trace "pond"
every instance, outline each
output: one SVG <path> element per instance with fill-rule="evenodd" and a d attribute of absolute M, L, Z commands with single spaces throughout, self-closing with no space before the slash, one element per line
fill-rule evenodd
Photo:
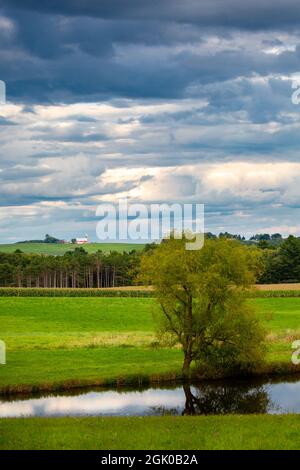
<path fill-rule="evenodd" d="M 288 378 L 272 380 L 226 380 L 209 382 L 207 381 L 196 384 L 177 385 L 172 387 L 124 389 L 106 389 L 76 390 L 71 393 L 6 397 L 0 397 L 0 417 L 47 417 L 80 416 L 142 416 L 185 415 L 238 414 L 273 414 L 300 413 L 300 376 Z"/>

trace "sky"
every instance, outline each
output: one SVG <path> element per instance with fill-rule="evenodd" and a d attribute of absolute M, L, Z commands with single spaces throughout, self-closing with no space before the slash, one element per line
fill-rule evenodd
<path fill-rule="evenodd" d="M 300 234 L 300 99 L 292 99 L 300 85 L 300 8 L 298 0 L 254 0 L 248 3 L 237 0 L 32 0 L 0 0 L 0 76 L 7 88 L 6 104 L 0 103 L 0 243 L 43 238 L 46 233 L 68 239 L 85 234 L 96 241 L 96 206 L 128 197 L 129 201 L 149 203 L 173 202 L 205 204 L 205 230 L 215 232 L 228 231 L 248 236 L 260 232 Z"/>

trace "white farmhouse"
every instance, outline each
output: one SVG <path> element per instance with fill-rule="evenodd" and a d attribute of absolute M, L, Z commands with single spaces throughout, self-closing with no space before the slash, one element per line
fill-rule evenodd
<path fill-rule="evenodd" d="M 90 243 L 89 242 L 87 234 L 85 237 L 81 238 L 76 238 L 75 241 L 76 239 L 76 244 L 78 245 L 82 245 Z"/>

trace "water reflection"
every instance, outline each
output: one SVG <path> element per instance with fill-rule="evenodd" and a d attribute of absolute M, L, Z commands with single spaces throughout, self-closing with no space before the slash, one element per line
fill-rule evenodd
<path fill-rule="evenodd" d="M 215 414 L 266 414 L 270 409 L 275 408 L 276 405 L 272 403 L 271 397 L 263 386 L 259 386 L 254 388 L 248 385 L 232 386 L 225 385 L 221 386 L 213 386 L 209 385 L 202 387 L 193 389 L 188 385 L 184 385 L 183 388 L 185 396 L 185 406 L 182 415 L 198 415 L 202 414 L 206 415 Z"/>
<path fill-rule="evenodd" d="M 294 377 L 290 380 L 270 382 L 236 381 L 208 382 L 195 385 L 186 385 L 169 388 L 162 388 L 110 390 L 94 390 L 86 392 L 67 394 L 6 398 L 0 400 L 0 417 L 41 416 L 127 416 L 160 415 L 170 414 L 175 415 L 243 414 L 265 414 L 284 413 L 291 412 L 300 413 L 300 379 Z"/>

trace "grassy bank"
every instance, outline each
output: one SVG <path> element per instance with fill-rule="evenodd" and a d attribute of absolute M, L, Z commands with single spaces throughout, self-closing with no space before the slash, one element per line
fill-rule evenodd
<path fill-rule="evenodd" d="M 180 374 L 182 354 L 179 348 L 163 348 L 157 342 L 154 329 L 153 315 L 158 307 L 155 299 L 146 298 L 0 298 L 0 338 L 7 343 L 7 364 L 0 367 L 0 394 L 12 391 L 48 390 L 86 385 L 114 383 L 153 382 L 175 379 Z M 300 339 L 300 299 L 294 298 L 276 299 L 252 299 L 268 332 L 268 348 L 267 363 L 260 373 L 286 373 L 300 368 L 291 367 L 291 345 L 293 340 Z"/>
<path fill-rule="evenodd" d="M 60 390 L 93 385 L 124 384 L 138 384 L 174 380 L 179 377 L 180 367 L 182 357 L 180 350 L 138 348 L 106 347 L 93 349 L 77 349 L 71 350 L 65 349 L 53 350 L 14 352 L 9 355 L 9 363 L 1 369 L 0 387 L 0 394 L 17 393 L 23 393 L 35 391 L 47 391 Z"/>
<path fill-rule="evenodd" d="M 52 450 L 57 449 L 65 450 L 70 449 L 114 450 L 161 449 L 165 450 L 244 449 L 266 450 L 293 449 L 298 450 L 300 446 L 300 416 L 293 415 L 273 416 L 229 416 L 173 417 L 113 418 L 54 418 L 4 419 L 0 420 L 0 450 L 13 449 L 48 449 Z"/>

